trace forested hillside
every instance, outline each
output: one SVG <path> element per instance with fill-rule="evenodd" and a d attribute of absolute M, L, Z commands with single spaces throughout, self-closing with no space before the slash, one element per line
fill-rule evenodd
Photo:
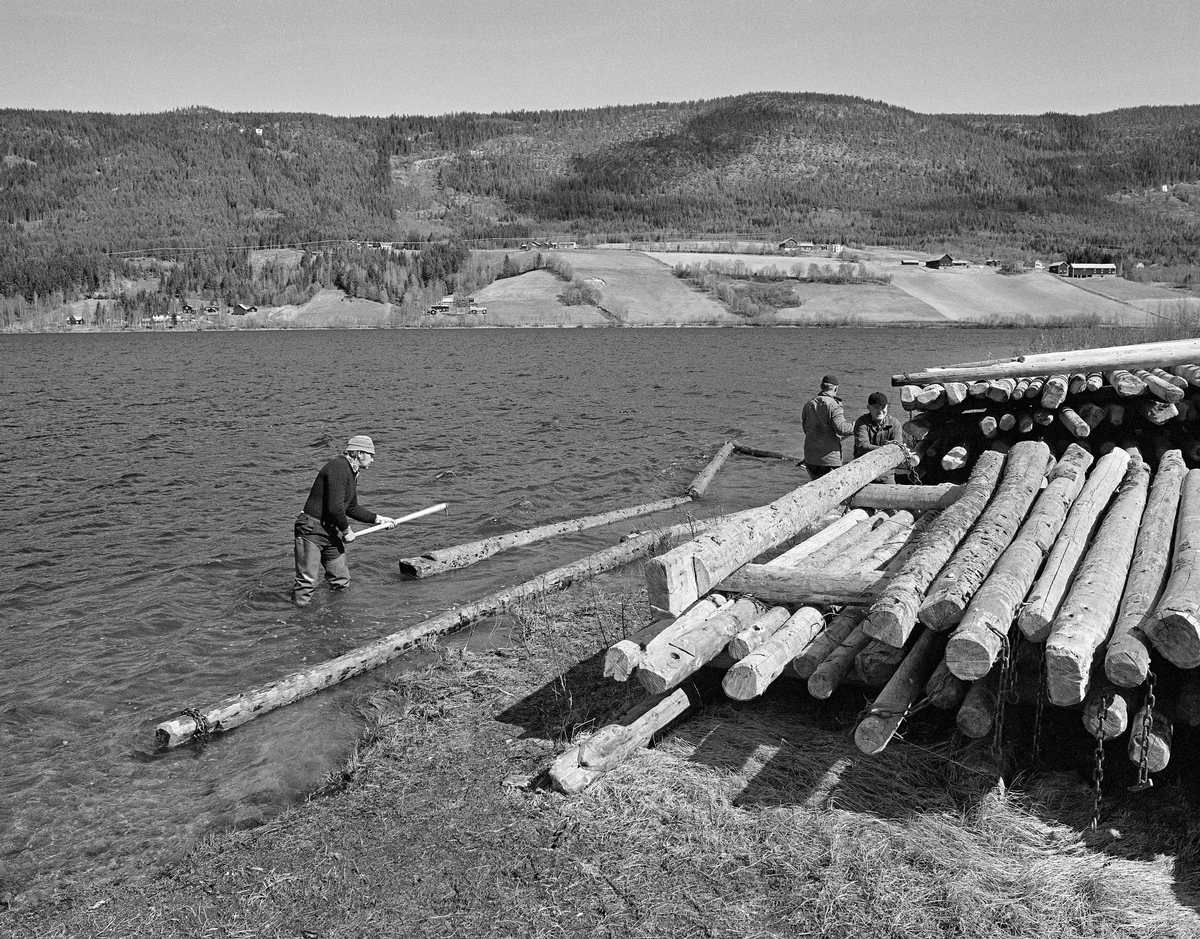
<path fill-rule="evenodd" d="M 862 99 L 828 95 L 764 93 L 711 101 L 567 111 L 431 117 L 344 118 L 299 114 L 225 114 L 201 107 L 151 116 L 0 110 L 0 294 L 7 296 L 98 290 L 133 254 L 170 259 L 205 253 L 207 263 L 237 268 L 228 248 L 361 241 L 485 243 L 499 247 L 533 237 L 562 235 L 579 241 L 746 235 L 1020 256 L 1097 252 L 1181 269 L 1200 264 L 1200 106 L 1139 108 L 1088 116 L 925 115 Z"/>

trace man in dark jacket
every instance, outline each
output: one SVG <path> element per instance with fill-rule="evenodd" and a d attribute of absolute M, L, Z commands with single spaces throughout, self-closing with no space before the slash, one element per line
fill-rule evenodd
<path fill-rule="evenodd" d="M 804 466 L 813 480 L 842 465 L 841 439 L 853 433 L 854 427 L 844 416 L 841 400 L 837 395 L 838 379 L 832 375 L 824 375 L 820 394 L 805 404 L 802 413 L 802 428 L 805 434 L 804 449 Z"/>
<path fill-rule="evenodd" d="M 857 457 L 877 449 L 889 443 L 898 443 L 905 446 L 901 423 L 888 412 L 889 402 L 887 396 L 881 392 L 873 392 L 868 398 L 868 413 L 859 417 L 854 424 L 854 456 Z M 876 478 L 875 483 L 896 483 L 896 475 L 893 471 Z"/>
<path fill-rule="evenodd" d="M 343 453 L 326 463 L 318 473 L 303 509 L 294 524 L 295 578 L 292 599 L 297 606 L 305 606 L 311 601 L 319 569 L 323 566 L 326 578 L 335 592 L 349 587 L 350 577 L 344 546 L 356 537 L 350 526 L 350 518 L 368 524 L 394 524 L 394 520 L 359 506 L 357 500 L 357 474 L 374 462 L 375 448 L 370 437 L 358 434 L 350 438 Z"/>

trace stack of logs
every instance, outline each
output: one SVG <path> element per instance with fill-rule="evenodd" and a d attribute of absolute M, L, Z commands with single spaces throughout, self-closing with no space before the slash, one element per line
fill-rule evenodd
<path fill-rule="evenodd" d="M 575 791 L 599 776 L 690 708 L 685 680 L 706 664 L 725 668 L 724 691 L 734 700 L 760 696 L 777 677 L 800 678 L 818 699 L 851 680 L 869 689 L 874 703 L 859 722 L 854 738 L 862 752 L 873 754 L 887 746 L 904 718 L 924 706 L 956 710 L 958 728 L 971 738 L 998 734 L 1006 702 L 1019 699 L 1079 709 L 1083 726 L 1096 740 L 1124 737 L 1143 783 L 1170 760 L 1172 730 L 1175 724 L 1200 725 L 1200 473 L 1178 435 L 1146 433 L 1148 428 L 1187 428 L 1190 392 L 1141 365 L 1126 370 L 1142 382 L 1143 393 L 1124 394 L 1117 368 L 1094 372 L 1106 377 L 1092 392 L 1086 380 L 1070 409 L 1089 431 L 1004 440 L 1000 446 L 982 424 L 961 484 L 886 486 L 871 482 L 906 459 L 902 448 L 889 444 L 649 562 L 647 573 L 651 607 L 662 617 L 609 649 L 605 673 L 618 681 L 635 677 L 652 697 L 616 723 L 561 756 L 550 776 L 565 791 Z M 931 435 L 943 440 L 967 425 L 970 395 L 951 405 L 953 381 L 930 382 L 947 403 L 926 416 Z M 1071 399 L 1071 377 L 1043 381 L 1036 407 L 1054 413 L 1054 422 L 1069 429 L 1061 413 Z M 1111 422 L 1120 400 L 1145 400 L 1136 409 L 1146 424 Z M 1103 407 L 1108 426 L 1129 429 L 1143 447 L 1104 433 L 1090 405 Z M 1044 398 L 1046 385 L 1065 386 L 1066 396 L 1054 408 Z M 1175 402 L 1151 393 L 1151 387 L 1179 389 Z M 1166 373 L 1192 383 L 1193 370 L 1178 367 Z M 1176 409 L 1163 424 L 1154 415 Z"/>

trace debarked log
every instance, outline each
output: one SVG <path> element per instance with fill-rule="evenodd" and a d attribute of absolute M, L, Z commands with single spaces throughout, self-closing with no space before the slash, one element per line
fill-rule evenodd
<path fill-rule="evenodd" d="M 606 652 L 603 664 L 603 676 L 619 681 L 626 681 L 640 663 L 646 649 L 654 639 L 665 635 L 664 642 L 669 640 L 672 634 L 681 634 L 709 617 L 728 602 L 721 594 L 711 593 L 675 619 L 656 619 L 633 634 L 611 646 Z"/>
<path fill-rule="evenodd" d="M 722 652 L 729 640 L 765 612 L 760 604 L 748 598 L 740 598 L 685 632 L 665 642 L 661 636 L 652 641 L 645 651 L 636 673 L 638 680 L 646 690 L 652 693 L 659 693 L 677 685 Z"/>
<path fill-rule="evenodd" d="M 956 709 L 961 703 L 969 687 L 968 682 L 952 674 L 944 657 L 930 676 L 925 685 L 925 695 L 933 706 L 943 710 Z"/>
<path fill-rule="evenodd" d="M 681 496 L 603 513 L 504 534 L 429 552 L 417 557 L 400 558 L 399 564 L 401 572 L 412 577 L 423 578 L 472 565 L 503 551 L 544 540 L 566 533 L 576 532 L 670 509 L 691 501 L 691 496 Z"/>
<path fill-rule="evenodd" d="M 889 444 L 860 457 L 801 487 L 755 512 L 751 517 L 725 524 L 689 544 L 673 550 L 649 563 L 646 572 L 650 605 L 673 615 L 685 609 L 745 563 L 792 537 L 824 512 L 881 475 L 895 469 L 904 459 L 904 449 L 896 444 Z"/>
<path fill-rule="evenodd" d="M 845 638 L 840 642 L 812 672 L 807 681 L 808 690 L 813 697 L 820 699 L 829 698 L 852 668 L 859 652 L 872 642 L 860 625 L 853 628 Z"/>
<path fill-rule="evenodd" d="M 1175 530 L 1174 551 L 1170 576 L 1153 616 L 1146 620 L 1144 627 L 1156 649 L 1169 661 L 1180 668 L 1189 669 L 1200 666 L 1200 470 L 1192 469 L 1184 478 Z"/>
<path fill-rule="evenodd" d="M 1099 740 L 1110 740 L 1121 736 L 1127 728 L 1129 703 L 1126 691 L 1110 682 L 1102 673 L 1098 673 L 1091 682 L 1081 715 L 1083 725 L 1089 734 Z"/>
<path fill-rule="evenodd" d="M 424 639 L 453 632 L 484 616 L 502 611 L 527 598 L 543 595 L 638 559 L 703 529 L 703 522 L 648 532 L 512 587 L 505 588 L 474 602 L 445 612 L 311 668 L 296 672 L 268 685 L 233 696 L 203 710 L 198 709 L 157 725 L 156 734 L 158 745 L 164 748 L 176 747 L 197 737 L 230 730 L 270 711 L 383 664 L 410 650 Z"/>
<path fill-rule="evenodd" d="M 956 716 L 956 726 L 966 736 L 977 739 L 986 736 L 992 728 L 996 717 L 998 706 L 998 670 L 994 669 L 988 675 L 974 681 L 965 696 Z"/>
<path fill-rule="evenodd" d="M 925 682 L 941 657 L 946 638 L 926 629 L 917 639 L 855 730 L 855 743 L 861 751 L 867 754 L 876 754 L 884 749 L 915 702 Z"/>
<path fill-rule="evenodd" d="M 1153 710 L 1149 729 L 1146 728 L 1146 707 L 1144 703 L 1130 721 L 1130 739 L 1127 750 L 1129 760 L 1140 767 L 1144 758 L 1148 772 L 1153 773 L 1161 772 L 1170 762 L 1173 731 L 1173 721 L 1163 710 L 1157 707 Z"/>
<path fill-rule="evenodd" d="M 906 654 L 907 647 L 894 647 L 873 639 L 859 651 L 854 662 L 856 676 L 869 687 L 882 687 L 887 683 L 901 664 Z"/>
<path fill-rule="evenodd" d="M 606 726 L 582 743 L 572 747 L 559 756 L 550 767 L 548 775 L 554 788 L 563 793 L 572 794 L 580 791 L 617 766 L 636 750 L 648 745 L 655 735 L 689 710 L 691 703 L 684 689 L 676 689 L 670 692 L 650 697 L 634 706 L 615 722 Z"/>
<path fill-rule="evenodd" d="M 720 584 L 721 591 L 757 597 L 764 602 L 815 605 L 868 603 L 880 594 L 893 575 L 882 572 L 836 572 L 786 569 L 764 564 L 748 564 L 724 579 Z"/>
<path fill-rule="evenodd" d="M 693 480 L 686 491 L 691 498 L 700 498 L 705 492 L 718 471 L 734 449 L 734 442 L 726 442 L 712 459 Z"/>
<path fill-rule="evenodd" d="M 736 660 L 741 660 L 758 648 L 775 634 L 791 618 L 791 612 L 785 607 L 777 605 L 756 618 L 744 629 L 729 640 L 726 649 L 729 655 Z"/>
<path fill-rule="evenodd" d="M 867 508 L 893 510 L 909 510 L 917 513 L 946 508 L 955 502 L 961 494 L 963 488 L 961 484 L 944 483 L 930 486 L 915 485 L 868 484 L 849 498 L 848 503 L 852 508 Z"/>
<path fill-rule="evenodd" d="M 824 629 L 818 632 L 807 646 L 796 655 L 789 666 L 792 674 L 801 679 L 807 681 L 817 669 L 842 642 L 846 640 L 867 614 L 867 608 L 847 606 L 833 616 Z"/>
<path fill-rule="evenodd" d="M 1059 707 L 1080 704 L 1086 695 L 1093 664 L 1115 621 L 1147 496 L 1149 469 L 1141 460 L 1130 462 L 1123 484 L 1080 565 L 1051 628 L 1045 647 L 1048 699 Z"/>
<path fill-rule="evenodd" d="M 804 648 L 808 646 L 824 627 L 824 617 L 818 609 L 805 606 L 796 611 L 783 626 L 756 649 L 735 663 L 726 673 L 722 685 L 727 695 L 736 700 L 749 700 L 762 694 Z"/>

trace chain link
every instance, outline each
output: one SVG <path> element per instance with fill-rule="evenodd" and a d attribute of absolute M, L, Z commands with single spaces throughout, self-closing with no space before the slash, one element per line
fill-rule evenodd
<path fill-rule="evenodd" d="M 201 747 L 206 746 L 209 742 L 211 731 L 211 726 L 209 721 L 205 715 L 197 709 L 196 708 L 186 709 L 183 713 L 194 721 L 196 727 L 192 735 L 192 740 L 198 740 Z"/>
<path fill-rule="evenodd" d="M 1102 784 L 1104 777 L 1104 743 L 1103 720 L 1097 738 L 1094 754 L 1093 783 L 1093 808 L 1090 826 L 1090 831 L 1096 831 L 1099 823 L 1103 795 L 1102 790 Z M 1115 698 L 1115 694 L 1111 692 L 1105 695 L 1101 703 L 1101 715 L 1105 714 L 1112 705 Z"/>
<path fill-rule="evenodd" d="M 1157 676 L 1150 669 L 1147 674 L 1147 689 L 1144 701 L 1141 737 L 1141 750 L 1139 759 L 1138 782 L 1128 788 L 1132 792 L 1139 792 L 1151 788 L 1153 784 L 1153 780 L 1149 778 L 1148 766 L 1151 736 L 1153 728 L 1153 712 L 1155 701 L 1154 689 Z"/>
<path fill-rule="evenodd" d="M 1040 744 L 1044 711 L 1047 695 L 1047 674 L 1044 653 L 1044 644 L 1041 645 L 1043 653 L 1039 654 L 1038 666 L 1039 676 L 1035 713 L 1031 754 L 1031 763 L 1037 764 L 1040 754 Z"/>
<path fill-rule="evenodd" d="M 1001 639 L 1000 659 L 1001 669 L 998 683 L 996 716 L 994 724 L 992 746 L 993 753 L 997 758 L 1002 751 L 1007 703 L 1013 703 L 1016 696 L 1015 690 L 1016 674 L 1016 651 L 1006 634 Z"/>

